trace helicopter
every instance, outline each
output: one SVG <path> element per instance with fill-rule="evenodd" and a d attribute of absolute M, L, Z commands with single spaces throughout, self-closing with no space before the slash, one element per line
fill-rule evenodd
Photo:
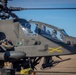
<path fill-rule="evenodd" d="M 29 65 L 30 67 L 34 67 L 37 62 L 43 57 L 50 56 L 58 56 L 67 55 L 76 54 L 76 37 L 69 36 L 65 31 L 64 29 L 61 29 L 54 26 L 50 24 L 45 23 L 37 21 L 31 21 L 33 20 L 26 21 L 28 20 L 20 18 L 15 14 L 11 12 L 13 11 L 17 11 L 26 10 L 30 10 L 26 8 L 16 7 L 10 7 L 8 8 L 7 6 L 8 0 L 0 0 L 1 4 L 0 5 L 0 20 L 1 18 L 0 23 L 0 43 L 1 43 L 7 39 L 7 40 L 11 40 L 13 48 L 13 50 L 5 48 L 2 46 L 1 45 L 0 52 L 0 60 L 2 61 L 6 60 L 4 59 L 6 58 L 10 60 L 14 63 L 18 63 L 14 66 L 16 67 L 17 64 L 19 66 L 19 64 L 24 65 L 24 66 Z M 48 8 L 51 9 L 69 9 L 67 8 Z M 31 28 L 33 25 L 34 29 L 32 32 Z M 11 19 L 9 18 L 12 17 Z M 34 9 L 33 7 L 32 9 Z M 38 9 L 40 9 L 39 7 Z M 75 9 L 74 7 L 73 9 Z M 35 9 L 36 11 L 36 8 Z"/>

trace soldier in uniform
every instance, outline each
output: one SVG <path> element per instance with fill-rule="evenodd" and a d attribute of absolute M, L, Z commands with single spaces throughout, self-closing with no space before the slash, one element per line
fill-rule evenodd
<path fill-rule="evenodd" d="M 12 42 L 11 42 L 7 40 L 3 40 L 1 46 L 5 51 L 14 50 L 14 46 L 13 46 Z"/>
<path fill-rule="evenodd" d="M 28 75 L 35 75 L 35 74 L 34 70 L 29 70 L 28 73 Z"/>
<path fill-rule="evenodd" d="M 4 63 L 4 67 L 2 68 L 7 69 L 13 69 L 13 64 L 9 61 L 5 61 Z"/>

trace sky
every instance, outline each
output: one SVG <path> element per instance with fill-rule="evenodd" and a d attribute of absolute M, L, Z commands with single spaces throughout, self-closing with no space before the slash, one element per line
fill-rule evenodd
<path fill-rule="evenodd" d="M 17 11 L 13 13 L 17 14 L 18 17 L 23 18 L 27 20 L 31 20 L 31 19 L 35 21 L 40 21 L 45 23 L 50 24 L 57 27 L 65 30 L 68 34 L 68 35 L 76 37 L 76 9 L 74 10 L 75 9 L 71 10 L 29 10 Z M 76 0 L 12 0 L 14 1 L 9 1 L 8 4 L 8 6 L 18 7 L 31 8 L 76 8 Z"/>

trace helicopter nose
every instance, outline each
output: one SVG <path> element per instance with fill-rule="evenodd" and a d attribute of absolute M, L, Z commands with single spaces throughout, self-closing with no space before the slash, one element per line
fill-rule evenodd
<path fill-rule="evenodd" d="M 4 57 L 5 61 L 7 59 L 16 59 L 17 60 L 25 57 L 26 55 L 26 53 L 19 51 L 7 51 L 6 53 L 5 51 Z"/>

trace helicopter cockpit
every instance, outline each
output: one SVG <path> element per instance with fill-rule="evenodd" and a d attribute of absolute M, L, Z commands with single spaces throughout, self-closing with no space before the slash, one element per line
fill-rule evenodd
<path fill-rule="evenodd" d="M 34 34 L 32 30 L 32 27 L 30 26 L 32 26 L 29 22 L 24 19 L 18 19 L 18 21 L 20 24 L 23 31 L 26 36 L 34 36 Z M 17 21 L 16 19 L 15 21 Z"/>
<path fill-rule="evenodd" d="M 35 31 L 34 33 L 36 34 L 37 33 L 42 36 L 48 39 L 52 39 L 58 41 L 62 41 L 63 43 L 64 39 L 64 36 L 68 36 L 68 35 L 65 31 L 64 29 L 60 29 L 56 27 L 52 26 L 51 26 L 48 24 L 46 24 L 41 22 L 35 21 L 29 21 L 29 22 L 32 28 L 33 25 L 36 25 L 35 28 L 34 32 Z"/>
<path fill-rule="evenodd" d="M 61 29 L 51 25 L 45 23 L 39 22 L 39 21 L 32 21 L 31 19 L 30 21 L 27 21 L 25 19 L 18 19 L 18 21 L 21 25 L 20 24 L 21 28 L 26 37 L 27 36 L 29 38 L 32 37 L 33 40 L 33 36 L 35 38 L 35 40 L 39 39 L 39 37 L 38 36 L 40 36 L 40 39 L 42 37 L 42 38 L 46 38 L 46 39 L 52 40 L 57 42 L 63 42 L 67 44 L 68 41 L 70 41 L 72 45 L 72 42 L 70 40 L 74 41 L 72 39 L 72 37 L 69 37 L 69 35 L 64 31 L 64 29 Z M 37 36 L 38 38 L 36 38 Z M 68 39 L 68 38 L 70 38 Z M 69 39 L 71 39 L 69 40 Z M 22 37 L 22 36 L 21 36 Z"/>
<path fill-rule="evenodd" d="M 65 36 L 69 36 L 68 35 L 65 31 L 64 29 L 60 29 L 60 30 Z"/>

